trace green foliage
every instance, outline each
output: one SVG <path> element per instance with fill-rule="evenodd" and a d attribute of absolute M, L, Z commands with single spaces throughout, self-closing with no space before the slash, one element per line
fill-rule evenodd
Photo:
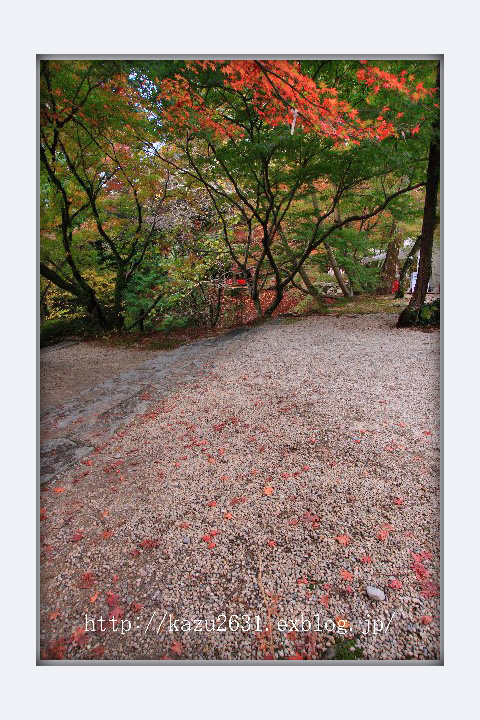
<path fill-rule="evenodd" d="M 90 319 L 83 317 L 58 317 L 53 319 L 48 319 L 40 326 L 40 346 L 43 347 L 57 343 L 71 337 L 79 337 L 83 338 L 90 337 L 101 333 L 101 329 L 93 324 Z"/>
<path fill-rule="evenodd" d="M 174 315 L 166 315 L 163 319 L 159 329 L 166 331 L 172 331 L 182 329 L 188 326 L 191 322 L 191 318 L 187 317 L 178 317 Z"/>
<path fill-rule="evenodd" d="M 259 262 L 255 280 L 262 289 L 287 276 L 304 252 L 310 252 L 313 239 L 325 233 L 337 261 L 357 293 L 373 293 L 379 281 L 379 268 L 366 267 L 362 260 L 386 249 L 393 221 L 398 237 L 417 236 L 421 220 L 423 189 L 400 196 L 375 218 L 338 228 L 331 203 L 336 196 L 341 219 L 374 210 L 387 196 L 405 184 L 423 181 L 434 107 L 432 98 L 423 102 L 379 84 L 378 89 L 358 81 L 359 61 L 301 61 L 301 69 L 322 88 L 331 87 L 368 122 L 376 123 L 380 112 L 396 125 L 391 137 L 363 139 L 358 143 L 342 140 L 342 127 L 337 136 L 317 128 L 312 132 L 290 131 L 287 108 L 280 106 L 278 122 L 269 124 L 253 102 L 256 87 L 233 87 L 219 66 L 206 63 L 194 66 L 184 61 L 76 61 L 44 61 L 41 66 L 41 262 L 54 276 L 45 299 L 48 320 L 82 317 L 86 310 L 97 318 L 99 309 L 109 327 L 129 327 L 145 314 L 144 329 L 181 326 L 183 322 L 209 323 L 215 303 L 215 292 L 230 270 L 243 262 L 250 270 Z M 167 114 L 172 102 L 161 83 L 180 77 L 202 98 L 202 114 L 212 122 L 195 124 L 169 123 Z M 381 67 L 389 72 L 412 75 L 411 83 L 434 84 L 436 62 L 383 60 Z M 320 243 L 303 265 L 317 284 L 329 268 L 329 259 Z M 217 135 L 214 125 L 227 119 L 240 129 L 237 134 Z M 226 290 L 226 306 L 235 295 L 248 297 L 248 290 Z M 266 232 L 271 258 L 259 260 Z M 185 118 L 195 119 L 194 108 L 184 103 Z M 41 291 L 46 289 L 48 273 L 42 278 Z M 236 234 L 238 227 L 246 229 L 242 239 Z M 319 207 L 312 205 L 312 187 Z M 280 238 L 279 222 L 288 242 Z"/>
<path fill-rule="evenodd" d="M 355 639 L 347 640 L 342 639 L 342 640 L 337 641 L 334 647 L 335 651 L 335 654 L 332 659 L 337 660 L 358 660 L 363 658 L 363 651 L 355 646 Z"/>
<path fill-rule="evenodd" d="M 440 299 L 438 298 L 431 303 L 425 303 L 418 309 L 407 306 L 400 315 L 397 325 L 397 327 L 440 327 L 441 316 L 440 309 Z"/>
<path fill-rule="evenodd" d="M 424 303 L 420 309 L 418 316 L 417 324 L 422 327 L 428 326 L 435 327 L 440 327 L 440 300 L 438 297 L 436 300 L 430 303 Z"/>

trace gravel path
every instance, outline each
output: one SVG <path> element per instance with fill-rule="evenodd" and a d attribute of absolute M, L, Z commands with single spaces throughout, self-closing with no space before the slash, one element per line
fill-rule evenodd
<path fill-rule="evenodd" d="M 313 317 L 294 322 L 274 321 L 252 330 L 168 352 L 78 398 L 73 404 L 48 412 L 44 418 L 46 443 L 74 438 L 84 455 L 78 463 L 60 451 L 58 464 L 50 446 L 50 479 L 41 492 L 41 648 L 46 659 L 176 659 L 245 660 L 271 658 L 322 659 L 354 644 L 366 660 L 439 659 L 439 334 L 395 330 L 391 314 L 355 317 Z M 113 616 L 124 620 L 124 632 L 108 620 L 102 633 L 97 620 Z M 86 613 L 97 621 L 96 632 L 84 633 Z M 384 592 L 384 600 L 369 599 L 366 585 Z"/>

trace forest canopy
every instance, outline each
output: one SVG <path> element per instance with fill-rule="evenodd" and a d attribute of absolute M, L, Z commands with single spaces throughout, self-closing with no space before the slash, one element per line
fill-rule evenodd
<path fill-rule="evenodd" d="M 410 248 L 416 252 L 438 225 L 436 209 L 438 184 L 433 167 L 437 163 L 439 126 L 439 80 L 437 62 L 421 60 L 375 61 L 341 60 L 138 61 L 42 60 L 40 74 L 40 117 L 41 303 L 43 319 L 82 318 L 105 331 L 177 327 L 191 323 L 214 326 L 231 318 L 235 303 L 248 301 L 257 316 L 267 317 L 285 305 L 290 293 L 301 293 L 319 307 L 325 302 L 327 280 L 333 281 L 344 295 L 389 292 L 398 271 L 398 252 Z M 383 252 L 384 264 L 373 262 Z M 429 221 L 424 223 L 429 202 Z"/>

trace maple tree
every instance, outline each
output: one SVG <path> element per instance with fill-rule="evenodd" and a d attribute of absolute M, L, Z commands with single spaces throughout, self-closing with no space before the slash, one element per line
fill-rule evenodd
<path fill-rule="evenodd" d="M 425 185 L 423 170 L 415 166 L 410 138 L 417 138 L 424 118 L 430 111 L 436 87 L 427 87 L 404 68 L 398 75 L 367 63 L 329 63 L 325 71 L 308 74 L 311 69 L 298 61 L 202 61 L 185 63 L 181 71 L 159 83 L 161 128 L 157 131 L 174 143 L 182 160 L 169 161 L 177 170 L 198 181 L 207 191 L 221 220 L 224 240 L 236 268 L 241 272 L 259 314 L 271 314 L 312 253 L 348 227 L 365 224 L 402 195 Z M 258 295 L 265 286 L 275 289 L 274 300 L 264 309 Z M 299 218 L 301 223 L 296 222 L 296 238 L 281 241 L 285 226 Z M 359 208 L 358 189 L 374 182 L 367 205 L 363 197 Z M 308 211 L 294 202 L 313 196 L 315 206 Z M 356 204 L 343 220 L 339 214 L 340 200 L 347 209 L 356 195 Z M 343 71 L 342 82 L 331 76 L 340 65 Z M 398 152 L 400 134 L 409 148 Z M 388 150 L 379 151 L 379 146 L 389 140 Z M 235 212 L 236 224 L 227 215 L 227 210 Z M 342 99 L 342 91 L 355 100 Z M 320 198 L 316 184 L 320 183 Z"/>
<path fill-rule="evenodd" d="M 418 236 L 430 143 L 438 127 L 438 81 L 435 63 L 427 61 L 296 61 L 262 59 L 213 61 L 42 61 L 40 81 L 41 233 L 42 317 L 53 304 L 59 316 L 74 314 L 79 306 L 104 328 L 145 330 L 145 323 L 160 317 L 166 330 L 194 320 L 214 327 L 220 318 L 222 303 L 231 304 L 235 298 L 249 296 L 258 315 L 272 315 L 290 288 L 297 288 L 323 306 L 325 301 L 316 278 L 331 269 L 344 296 L 389 287 L 400 236 L 408 229 Z M 386 247 L 388 259 L 381 280 L 379 270 L 360 261 Z M 245 295 L 236 295 L 225 283 L 234 273 Z"/>
<path fill-rule="evenodd" d="M 115 63 L 49 61 L 41 64 L 41 230 L 42 246 L 40 270 L 46 282 L 42 296 L 53 286 L 75 298 L 100 325 L 120 329 L 125 325 L 125 311 L 143 328 L 145 318 L 162 301 L 164 311 L 186 297 L 200 274 L 212 273 L 212 263 L 199 263 L 184 235 L 178 243 L 179 224 L 209 223 L 208 212 L 200 193 L 190 194 L 187 208 L 167 167 L 147 152 L 144 138 L 153 138 L 141 95 L 129 78 L 128 70 Z"/>

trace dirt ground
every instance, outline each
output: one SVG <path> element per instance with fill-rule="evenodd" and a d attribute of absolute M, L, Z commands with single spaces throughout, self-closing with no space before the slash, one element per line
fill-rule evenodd
<path fill-rule="evenodd" d="M 124 351 L 114 359 L 90 346 L 74 346 L 43 362 L 44 391 L 53 403 L 55 383 L 63 384 L 64 405 L 45 406 L 42 423 L 44 485 L 41 494 L 41 646 L 44 659 L 305 660 L 346 657 L 382 660 L 438 660 L 440 655 L 439 551 L 439 334 L 395 329 L 395 316 L 378 314 L 353 317 L 311 317 L 293 321 L 280 320 L 151 356 L 133 354 L 119 375 L 111 376 Z M 68 398 L 68 373 L 75 358 L 75 394 Z M 85 631 L 85 615 L 97 624 Z M 87 385 L 93 377 L 104 381 L 92 388 Z"/>
<path fill-rule="evenodd" d="M 126 348 L 108 347 L 102 344 L 93 342 L 68 342 L 41 349 L 40 364 L 41 407 L 42 411 L 47 408 L 62 404 L 78 396 L 81 392 L 117 375 L 137 367 L 158 354 L 157 352 Z"/>

